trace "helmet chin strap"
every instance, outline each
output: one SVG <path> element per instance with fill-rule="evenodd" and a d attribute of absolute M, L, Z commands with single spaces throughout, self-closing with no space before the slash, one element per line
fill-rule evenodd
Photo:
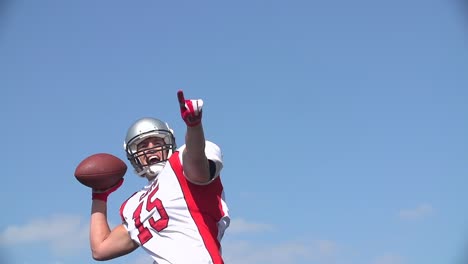
<path fill-rule="evenodd" d="M 148 180 L 152 180 L 153 179 L 161 172 L 164 167 L 166 163 L 165 161 L 163 162 L 159 162 L 159 163 L 148 166 L 139 173 L 138 174 L 138 175 L 146 177 Z"/>

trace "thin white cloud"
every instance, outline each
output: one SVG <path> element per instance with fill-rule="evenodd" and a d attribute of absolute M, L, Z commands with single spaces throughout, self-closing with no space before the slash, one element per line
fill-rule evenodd
<path fill-rule="evenodd" d="M 127 263 L 132 264 L 144 264 L 153 263 L 154 260 L 147 254 L 143 254 L 141 255 L 137 255 L 134 259 Z"/>
<path fill-rule="evenodd" d="M 237 218 L 239 219 L 235 219 L 231 220 L 230 227 L 226 230 L 231 234 L 244 233 L 261 232 L 270 231 L 274 229 L 272 225 L 261 223 L 259 223 L 249 222 L 241 218 Z"/>
<path fill-rule="evenodd" d="M 49 246 L 52 252 L 59 256 L 72 255 L 80 251 L 88 246 L 88 233 L 89 228 L 85 225 L 83 225 L 82 220 L 78 216 L 55 215 L 47 218 L 34 219 L 23 225 L 19 225 L 9 226 L 0 232 L 0 244 L 7 246 L 12 246 L 35 243 L 37 244 Z"/>
<path fill-rule="evenodd" d="M 257 238 L 253 240 L 241 240 L 230 236 L 222 241 L 223 253 L 226 263 L 235 264 L 248 264 L 259 263 L 280 264 L 310 263 L 333 264 L 348 264 L 356 262 L 350 261 L 353 257 L 338 247 L 336 241 L 326 240 L 312 240 L 302 241 L 285 240 L 275 243 L 274 240 Z M 57 215 L 39 219 L 34 219 L 23 225 L 16 225 L 10 226 L 0 231 L 0 246 L 13 247 L 27 244 L 28 247 L 48 247 L 57 256 L 70 256 L 87 252 L 89 245 L 88 239 L 89 223 L 76 216 Z M 234 219 L 231 223 L 230 232 L 243 234 L 248 233 L 268 232 L 275 229 L 272 225 L 247 221 L 243 219 Z M 382 264 L 405 264 L 400 256 L 391 254 L 377 258 L 373 261 L 359 261 L 359 263 Z M 126 263 L 141 264 L 151 262 L 151 257 L 143 253 L 128 255 Z M 426 212 L 428 208 L 424 209 L 417 210 Z M 61 264 L 60 261 L 54 264 Z"/>
<path fill-rule="evenodd" d="M 337 251 L 337 246 L 335 242 L 328 240 L 320 240 L 316 242 L 316 243 L 318 250 L 321 255 L 328 256 L 334 255 Z"/>
<path fill-rule="evenodd" d="M 399 215 L 400 219 L 405 220 L 415 220 L 423 218 L 433 213 L 434 209 L 433 208 L 430 204 L 421 204 L 415 208 L 409 209 L 400 210 Z"/>
<path fill-rule="evenodd" d="M 395 254 L 386 254 L 376 258 L 372 263 L 373 264 L 403 264 L 405 263 L 402 256 Z"/>
<path fill-rule="evenodd" d="M 322 240 L 322 241 L 305 242 L 297 241 L 286 241 L 276 244 L 258 243 L 254 243 L 246 241 L 231 241 L 224 243 L 223 250 L 226 263 L 235 264 L 255 264 L 259 263 L 280 264 L 309 263 L 314 262 L 327 264 L 328 263 L 335 263 L 335 257 L 337 253 L 337 247 L 335 243 L 331 241 Z"/>

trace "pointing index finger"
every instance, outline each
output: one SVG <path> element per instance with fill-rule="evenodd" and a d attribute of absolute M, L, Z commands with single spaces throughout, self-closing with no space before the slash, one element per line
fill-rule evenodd
<path fill-rule="evenodd" d="M 177 93 L 178 101 L 181 108 L 184 108 L 185 106 L 185 100 L 184 95 L 182 90 L 179 90 Z"/>

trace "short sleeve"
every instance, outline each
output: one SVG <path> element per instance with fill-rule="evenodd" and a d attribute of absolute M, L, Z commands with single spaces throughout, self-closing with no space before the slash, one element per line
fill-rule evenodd
<path fill-rule="evenodd" d="M 206 141 L 205 144 L 205 153 L 208 159 L 215 163 L 215 171 L 214 176 L 212 179 L 218 178 L 223 167 L 223 156 L 220 147 L 214 143 L 210 141 Z"/>

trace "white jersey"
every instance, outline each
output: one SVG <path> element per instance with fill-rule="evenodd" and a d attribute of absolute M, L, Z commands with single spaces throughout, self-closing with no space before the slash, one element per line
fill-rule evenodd
<path fill-rule="evenodd" d="M 178 149 L 169 159 L 164 168 L 157 177 L 141 190 L 137 192 L 124 202 L 120 208 L 120 212 L 124 225 L 127 229 L 132 239 L 145 249 L 154 259 L 154 263 L 161 264 L 206 264 L 210 263 L 217 264 L 224 263 L 221 254 L 221 239 L 230 222 L 227 206 L 224 199 L 224 192 L 219 173 L 223 165 L 221 152 L 218 146 L 211 142 L 207 141 L 205 151 L 208 158 L 216 163 L 216 175 L 209 184 L 199 185 L 189 182 L 183 173 L 183 167 L 182 152 L 185 146 Z"/>

